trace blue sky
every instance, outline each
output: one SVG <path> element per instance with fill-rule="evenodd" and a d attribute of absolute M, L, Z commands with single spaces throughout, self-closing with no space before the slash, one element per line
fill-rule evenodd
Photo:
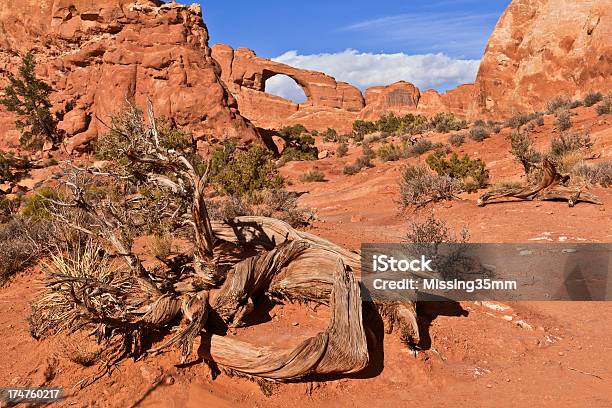
<path fill-rule="evenodd" d="M 209 30 L 211 44 L 226 43 L 235 48 L 246 47 L 253 49 L 258 55 L 305 68 L 319 70 L 364 89 L 368 86 L 383 85 L 402 79 L 413 82 L 419 87 L 446 90 L 461 83 L 473 81 L 488 38 L 496 22 L 511 0 L 355 0 L 265 1 L 255 2 L 243 0 L 201 0 L 204 18 Z M 279 88 L 281 93 L 288 91 L 287 82 Z M 266 85 L 267 91 L 278 91 L 275 86 Z M 291 98 L 297 95 L 280 95 Z"/>

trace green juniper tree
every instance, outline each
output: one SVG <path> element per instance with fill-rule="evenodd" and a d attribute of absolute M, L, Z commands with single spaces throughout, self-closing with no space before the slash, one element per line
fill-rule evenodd
<path fill-rule="evenodd" d="M 22 146 L 32 149 L 40 148 L 47 139 L 55 146 L 61 141 L 62 134 L 57 128 L 57 119 L 50 111 L 52 105 L 49 99 L 52 88 L 35 74 L 36 62 L 33 54 L 29 52 L 23 57 L 18 76 L 9 75 L 9 85 L 4 88 L 4 95 L 0 96 L 0 104 L 5 106 L 8 111 L 16 114 L 18 118 L 15 123 L 17 127 L 22 133 L 20 139 Z"/>

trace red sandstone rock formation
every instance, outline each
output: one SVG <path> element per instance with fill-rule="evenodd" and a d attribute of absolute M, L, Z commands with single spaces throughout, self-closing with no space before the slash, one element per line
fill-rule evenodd
<path fill-rule="evenodd" d="M 364 106 L 364 99 L 359 89 L 346 83 L 337 81 L 324 73 L 300 69 L 259 57 L 251 50 L 243 48 L 235 50 L 226 45 L 218 44 L 212 47 L 212 55 L 221 67 L 221 78 L 238 101 L 240 112 L 258 126 L 268 128 L 280 127 L 287 124 L 300 123 L 311 129 L 334 127 L 341 129 L 350 126 Z M 304 91 L 307 101 L 299 105 L 285 99 L 265 93 L 265 84 L 268 79 L 279 74 L 283 74 L 293 78 Z"/>
<path fill-rule="evenodd" d="M 69 134 L 68 146 L 72 148 L 81 146 L 106 130 L 97 117 L 108 121 L 108 115 L 118 110 L 127 98 L 133 99 L 139 104 L 144 104 L 147 98 L 151 98 L 158 114 L 173 118 L 178 125 L 188 127 L 197 135 L 209 139 L 237 136 L 244 140 L 253 139 L 258 135 L 252 125 L 238 113 L 236 102 L 219 79 L 218 67 L 212 58 L 208 44 L 208 33 L 198 5 L 187 7 L 172 3 L 136 0 L 55 0 L 42 2 L 37 0 L 3 0 L 0 4 L 0 87 L 6 82 L 3 73 L 15 72 L 20 60 L 19 54 L 34 48 L 39 62 L 40 73 L 57 91 L 52 98 L 56 108 L 69 110 L 60 126 Z M 16 141 L 17 132 L 11 130 L 12 118 L 0 111 L 0 145 Z"/>
<path fill-rule="evenodd" d="M 541 110 L 552 97 L 564 94 L 573 98 L 581 97 L 590 90 L 612 92 L 612 0 L 513 0 L 498 22 L 490 38 L 477 75 L 475 96 L 477 105 L 471 115 L 483 113 L 490 116 L 503 117 L 521 111 Z"/>

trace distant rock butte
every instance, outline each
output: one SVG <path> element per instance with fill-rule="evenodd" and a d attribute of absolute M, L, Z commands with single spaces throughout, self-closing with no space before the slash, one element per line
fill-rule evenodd
<path fill-rule="evenodd" d="M 104 120 L 119 109 L 127 97 L 142 105 L 150 98 L 159 114 L 171 117 L 178 125 L 188 127 L 203 140 L 213 143 L 223 138 L 236 136 L 247 142 L 260 136 L 254 126 L 269 129 L 300 123 L 311 129 L 323 130 L 330 127 L 347 133 L 356 119 L 373 120 L 388 112 L 399 114 L 418 113 L 430 116 L 440 112 L 451 112 L 467 118 L 504 118 L 523 111 L 541 110 L 556 94 L 577 98 L 592 90 L 612 92 L 612 33 L 611 24 L 612 0 L 514 0 L 500 18 L 489 40 L 474 84 L 465 84 L 442 94 L 430 89 L 423 91 L 403 80 L 390 85 L 369 88 L 363 93 L 356 87 L 320 72 L 300 69 L 257 56 L 247 48 L 233 49 L 226 45 L 208 46 L 208 33 L 199 7 L 142 0 L 51 0 L 43 2 L 32 0 L 3 0 L 0 4 L 0 86 L 6 84 L 6 72 L 15 72 L 20 60 L 18 54 L 31 49 L 36 50 L 41 75 L 57 90 L 52 97 L 56 108 L 69 110 L 60 126 L 70 135 L 68 147 L 79 148 L 107 129 L 97 118 Z M 266 81 L 279 73 L 293 78 L 304 91 L 308 101 L 300 104 L 266 93 Z M 0 111 L 0 146 L 16 141 L 12 117 Z"/>
<path fill-rule="evenodd" d="M 3 0 L 0 4 L 0 87 L 6 83 L 6 71 L 15 72 L 20 60 L 18 54 L 35 49 L 40 73 L 55 89 L 52 100 L 56 108 L 68 110 L 60 126 L 71 136 L 67 143 L 69 148 L 78 148 L 108 129 L 96 117 L 108 122 L 109 115 L 119 110 L 127 99 L 134 99 L 139 106 L 145 106 L 147 97 L 153 101 L 157 114 L 172 118 L 178 125 L 190 127 L 196 135 L 208 140 L 235 136 L 247 141 L 258 137 L 255 128 L 238 113 L 235 99 L 220 80 L 218 67 L 212 58 L 208 42 L 208 33 L 198 5 L 188 7 L 173 3 L 163 4 L 151 1 L 104 0 L 100 1 L 78 0 Z M 11 129 L 12 118 L 0 111 L 0 146 L 16 142 L 17 132 Z"/>

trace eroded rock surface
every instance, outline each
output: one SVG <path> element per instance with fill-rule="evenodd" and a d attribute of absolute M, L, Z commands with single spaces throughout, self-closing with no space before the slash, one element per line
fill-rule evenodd
<path fill-rule="evenodd" d="M 32 0 L 3 0 L 0 4 L 0 86 L 5 84 L 7 72 L 15 72 L 20 62 L 19 55 L 32 49 L 36 52 L 40 74 L 56 91 L 52 98 L 55 108 L 68 111 L 59 127 L 68 133 L 67 145 L 71 149 L 82 147 L 107 129 L 101 121 L 109 121 L 109 115 L 121 108 L 126 99 L 135 100 L 138 105 L 145 106 L 148 97 L 153 101 L 157 114 L 172 118 L 178 125 L 190 128 L 197 136 L 210 141 L 234 136 L 246 140 L 256 139 L 257 133 L 253 126 L 239 114 L 235 100 L 220 80 L 218 67 L 212 58 L 208 42 L 208 33 L 198 5 L 182 6 L 175 3 L 162 4 L 154 1 L 114 0 L 97 1 L 73 0 L 36 1 Z M 0 139 L 3 145 L 15 143 L 19 133 L 12 129 L 12 117 L 0 111 Z"/>

